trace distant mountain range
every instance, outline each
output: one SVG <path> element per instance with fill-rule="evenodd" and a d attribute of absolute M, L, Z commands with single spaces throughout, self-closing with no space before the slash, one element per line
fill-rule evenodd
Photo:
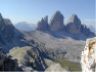
<path fill-rule="evenodd" d="M 94 37 L 95 35 L 95 33 L 90 30 L 90 29 L 85 26 L 86 25 L 81 24 L 81 22 L 77 15 L 72 15 L 69 19 L 67 25 L 64 24 L 64 18 L 61 12 L 59 11 L 57 11 L 53 16 L 50 21 L 50 24 L 48 21 L 48 16 L 45 17 L 41 19 L 42 20 L 38 22 L 37 27 L 36 26 L 32 24 L 32 25 L 25 22 L 21 22 L 15 25 L 15 28 L 9 19 L 7 19 L 3 18 L 1 14 L 0 15 L 0 45 L 1 49 L 3 46 L 4 48 L 2 49 L 7 48 L 6 51 L 8 48 L 12 48 L 14 46 L 22 46 L 26 45 L 26 39 L 25 39 L 23 34 L 19 31 L 30 31 L 30 32 L 34 30 L 36 30 L 40 31 L 45 32 L 52 35 L 56 37 L 63 38 L 70 38 L 78 40 L 84 40 L 90 37 Z"/>
<path fill-rule="evenodd" d="M 69 37 L 73 39 L 80 40 L 86 40 L 88 38 L 96 36 L 95 35 L 95 33 L 90 30 L 86 25 L 82 24 L 81 25 L 81 20 L 79 19 L 77 15 L 75 15 L 75 14 L 70 17 L 66 25 L 64 23 L 64 18 L 61 12 L 59 11 L 57 11 L 53 16 L 50 21 L 50 23 L 48 23 L 48 16 L 41 19 L 42 20 L 38 22 L 37 30 L 41 31 L 46 32 L 55 36 L 56 37 L 65 38 Z"/>
<path fill-rule="evenodd" d="M 74 14 L 75 15 L 73 15 L 67 20 L 67 24 L 64 24 L 64 18 L 63 14 L 59 11 L 57 11 L 53 16 L 48 24 L 48 16 L 45 16 L 45 17 L 40 20 L 42 21 L 40 21 L 36 24 L 32 24 L 25 22 L 20 22 L 16 24 L 15 25 L 16 28 L 21 31 L 31 32 L 32 31 L 37 30 L 45 32 L 48 32 L 53 35 L 57 37 L 63 37 L 61 38 L 71 37 L 71 38 L 79 40 L 80 39 L 85 40 L 86 38 L 95 36 L 96 32 L 94 24 L 89 25 L 88 26 L 86 22 L 86 24 L 81 24 L 81 21 L 78 16 Z"/>
<path fill-rule="evenodd" d="M 28 31 L 26 32 L 31 31 L 32 31 L 36 29 L 36 24 L 32 24 L 25 22 L 20 22 L 14 25 L 18 30 L 23 31 Z"/>
<path fill-rule="evenodd" d="M 13 26 L 13 25 L 9 19 L 4 19 L 0 13 L 0 52 L 4 51 L 7 53 L 6 57 L 9 53 L 10 59 L 12 56 L 12 59 L 17 60 L 13 62 L 9 60 L 3 59 L 7 61 L 7 63 L 3 62 L 2 63 L 3 57 L 1 53 L 0 56 L 0 66 L 4 66 L 5 68 L 4 64 L 6 64 L 7 68 L 13 69 L 14 65 L 15 62 L 17 62 L 19 63 L 15 65 L 18 66 L 19 64 L 19 66 L 22 71 L 27 71 L 29 68 L 29 71 L 45 71 L 49 66 L 49 62 L 51 64 L 53 64 L 48 61 L 50 60 L 54 60 L 62 58 L 61 59 L 61 60 L 66 57 L 69 61 L 78 62 L 80 59 L 80 57 L 79 57 L 83 48 L 84 48 L 84 41 L 80 41 L 80 40 L 84 40 L 90 37 L 94 37 L 95 35 L 94 31 L 93 33 L 89 28 L 88 29 L 85 25 L 81 24 L 81 22 L 77 15 L 72 15 L 69 19 L 67 25 L 64 24 L 64 18 L 61 12 L 59 11 L 57 11 L 53 16 L 50 22 L 48 22 L 48 16 L 45 17 L 40 20 L 42 21 L 39 21 L 37 27 L 35 31 L 32 31 L 30 30 L 31 28 L 30 24 L 25 23 L 25 22 L 17 24 L 18 25 Z M 29 32 L 22 32 L 23 30 L 27 31 Z M 17 71 L 19 70 L 17 69 L 16 69 Z M 58 68 L 57 66 L 56 68 Z M 2 69 L 4 69 L 3 67 Z M 71 38 L 73 39 L 70 39 Z M 52 67 L 53 69 L 53 66 Z M 1 67 L 0 68 L 1 70 Z M 31 67 L 31 70 L 30 69 Z"/>

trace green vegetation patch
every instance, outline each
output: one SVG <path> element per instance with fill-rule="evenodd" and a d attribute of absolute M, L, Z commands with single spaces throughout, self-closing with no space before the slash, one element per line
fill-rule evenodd
<path fill-rule="evenodd" d="M 57 62 L 59 62 L 63 68 L 64 68 L 73 72 L 76 71 L 81 71 L 81 67 L 80 63 L 78 63 L 72 62 L 66 59 L 62 59 L 64 60 L 57 60 Z"/>

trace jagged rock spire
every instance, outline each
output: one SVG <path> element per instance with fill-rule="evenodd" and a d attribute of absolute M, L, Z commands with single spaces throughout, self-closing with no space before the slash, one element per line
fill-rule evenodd
<path fill-rule="evenodd" d="M 77 15 L 75 14 L 74 14 L 69 18 L 68 23 L 70 23 L 79 24 L 77 25 L 81 24 L 81 22 Z"/>
<path fill-rule="evenodd" d="M 75 14 L 73 14 L 68 20 L 66 27 L 66 30 L 71 33 L 74 34 L 80 34 L 81 30 L 81 22 L 77 15 Z"/>
<path fill-rule="evenodd" d="M 1 12 L 0 15 L 0 22 L 2 18 Z"/>
<path fill-rule="evenodd" d="M 60 11 L 56 11 L 56 12 L 53 16 L 51 20 L 51 24 L 50 25 L 51 31 L 59 31 L 64 29 L 64 22 L 63 24 L 64 20 L 63 22 L 64 18 L 61 12 Z"/>
<path fill-rule="evenodd" d="M 49 29 L 48 20 L 48 16 L 45 16 L 45 17 L 41 19 L 42 20 L 38 22 L 37 30 L 46 31 L 50 30 Z"/>

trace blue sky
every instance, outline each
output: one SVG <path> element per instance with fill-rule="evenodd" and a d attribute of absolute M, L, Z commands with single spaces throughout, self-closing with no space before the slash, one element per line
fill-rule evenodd
<path fill-rule="evenodd" d="M 49 18 L 53 15 L 55 11 L 60 10 L 62 14 L 63 14 L 65 18 L 67 18 L 73 14 L 77 14 L 83 22 L 89 21 L 90 23 L 90 21 L 93 22 L 95 21 L 95 10 L 96 12 L 95 5 L 95 0 L 0 0 L 0 12 L 2 13 L 3 17 L 8 18 L 12 19 L 11 20 L 14 24 L 22 21 L 26 21 L 32 23 L 36 23 L 43 17 L 47 15 L 49 16 Z"/>

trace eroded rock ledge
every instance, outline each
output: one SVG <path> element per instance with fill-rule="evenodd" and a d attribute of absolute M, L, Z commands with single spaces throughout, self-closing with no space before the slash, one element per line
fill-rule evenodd
<path fill-rule="evenodd" d="M 86 41 L 86 46 L 85 47 L 83 52 L 82 50 L 81 60 L 82 72 L 95 72 L 96 70 L 96 37 L 89 39 Z"/>

